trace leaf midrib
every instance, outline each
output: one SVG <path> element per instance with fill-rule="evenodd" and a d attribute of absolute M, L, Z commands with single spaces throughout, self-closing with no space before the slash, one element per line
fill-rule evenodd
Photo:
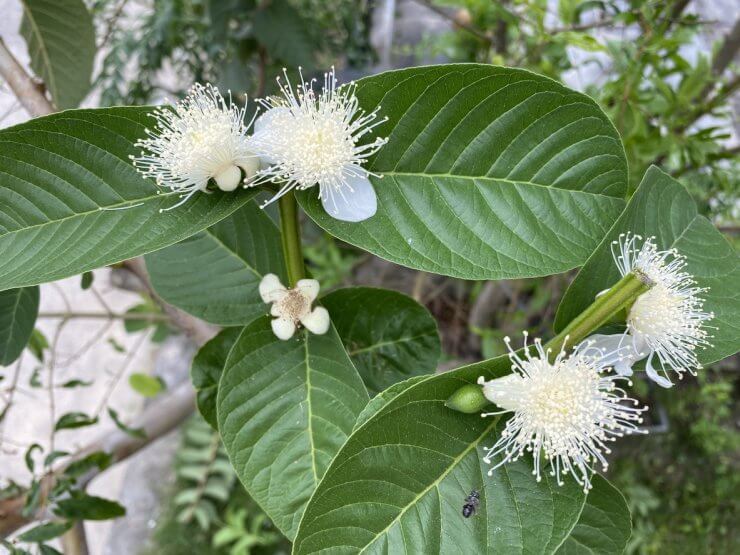
<path fill-rule="evenodd" d="M 442 178 L 459 179 L 471 181 L 500 182 L 518 186 L 520 185 L 536 187 L 552 191 L 553 190 L 582 194 L 611 199 L 622 200 L 622 197 L 609 195 L 576 189 L 566 189 L 549 185 L 545 185 L 529 181 L 517 181 L 504 178 L 487 176 L 475 176 L 445 173 L 407 172 L 388 171 L 388 172 L 377 170 L 381 176 L 401 177 L 434 178 Z"/>
<path fill-rule="evenodd" d="M 52 69 L 51 60 L 50 60 L 46 46 L 39 28 L 34 17 L 29 9 L 27 0 L 22 0 L 24 12 L 35 35 L 40 47 L 40 51 L 44 60 L 44 64 L 46 67 L 48 76 L 47 77 L 50 82 L 48 83 L 49 89 L 53 91 L 52 96 L 57 102 L 58 91 Z"/>
<path fill-rule="evenodd" d="M 437 487 L 471 450 L 476 449 L 481 440 L 497 425 L 500 417 L 492 418 L 491 424 L 485 428 L 483 432 L 466 448 L 456 457 L 451 462 L 447 470 L 444 472 L 404 507 L 394 519 L 370 541 L 366 545 L 359 553 L 362 554 L 384 534 L 413 506 L 433 488 Z"/>

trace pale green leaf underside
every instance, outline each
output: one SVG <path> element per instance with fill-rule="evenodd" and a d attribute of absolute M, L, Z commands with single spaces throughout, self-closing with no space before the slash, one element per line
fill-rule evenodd
<path fill-rule="evenodd" d="M 266 273 L 275 273 L 285 280 L 284 262 L 279 231 L 270 218 L 253 202 L 249 202 L 225 219 L 204 231 L 177 244 L 147 255 L 146 262 L 155 290 L 165 301 L 209 322 L 225 326 L 246 325 L 259 316 L 268 312 L 268 306 L 262 301 L 258 290 L 259 282 Z"/>
<path fill-rule="evenodd" d="M 33 71 L 44 83 L 50 92 L 54 103 L 60 109 L 75 108 L 89 92 L 94 59 L 96 53 L 95 34 L 92 18 L 82 0 L 22 0 L 24 11 L 21 27 L 21 33 L 26 41 Z"/>
<path fill-rule="evenodd" d="M 25 288 L 13 289 L 0 292 L 0 366 L 7 366 L 18 358 L 28 342 L 33 331 L 39 308 L 39 287 L 26 287 Z"/>
<path fill-rule="evenodd" d="M 462 414 L 444 407 L 444 402 L 457 388 L 483 374 L 489 375 L 507 372 L 510 362 L 506 356 L 448 373 L 397 386 L 401 391 L 354 431 L 334 460 L 306 510 L 294 544 L 294 554 L 304 554 L 331 551 L 346 553 L 457 553 L 463 545 L 469 553 L 553 553 L 569 534 L 579 517 L 586 496 L 573 479 L 560 488 L 546 472 L 539 484 L 532 475 L 532 462 L 529 457 L 504 466 L 488 477 L 489 466 L 482 461 L 483 448 L 495 442 L 502 424 L 491 418 Z M 461 513 L 465 498 L 473 488 L 481 491 L 481 503 L 477 516 L 467 519 Z"/>
<path fill-rule="evenodd" d="M 650 167 L 624 213 L 617 221 L 576 277 L 563 298 L 556 317 L 555 326 L 558 331 L 591 303 L 597 293 L 613 285 L 620 277 L 611 253 L 611 243 L 622 233 L 631 232 L 647 237 L 654 236 L 657 246 L 662 249 L 674 248 L 686 258 L 688 272 L 692 274 L 698 286 L 709 288 L 702 296 L 705 301 L 704 309 L 716 315 L 710 323 L 711 347 L 697 350 L 698 359 L 705 365 L 736 353 L 740 348 L 740 258 L 734 249 L 706 218 L 698 214 L 696 206 L 690 195 L 680 183 L 655 167 Z"/>
<path fill-rule="evenodd" d="M 328 309 L 333 323 L 369 391 L 373 393 L 381 391 L 395 383 L 414 375 L 431 373 L 435 371 L 441 348 L 436 322 L 426 309 L 410 297 L 396 291 L 367 287 L 349 287 L 332 292 L 321 299 L 321 303 Z"/>
<path fill-rule="evenodd" d="M 623 495 L 611 484 L 601 476 L 595 475 L 592 480 L 592 488 L 589 492 L 585 505 L 578 521 L 568 537 L 558 550 L 556 555 L 618 555 L 622 554 L 631 535 L 631 517 L 629 509 Z"/>
<path fill-rule="evenodd" d="M 56 280 L 150 252 L 184 239 L 219 221 L 247 202 L 255 193 L 250 192 L 198 194 L 177 209 L 161 212 L 179 201 L 178 195 L 161 193 L 152 181 L 140 178 L 128 157 L 138 152 L 133 145 L 144 133 L 145 126 L 154 124 L 149 108 L 122 107 L 96 110 L 73 110 L 38 119 L 0 131 L 0 259 L 0 290 Z"/>
<path fill-rule="evenodd" d="M 298 198 L 309 215 L 331 234 L 391 261 L 421 270 L 470 279 L 497 279 L 543 275 L 563 271 L 582 264 L 621 210 L 627 177 L 626 162 L 620 140 L 611 123 L 591 99 L 546 78 L 521 70 L 471 64 L 455 64 L 388 72 L 358 81 L 357 95 L 366 112 L 380 105 L 382 115 L 390 119 L 376 131 L 390 140 L 367 166 L 384 178 L 372 178 L 378 198 L 378 214 L 356 225 L 335 220 L 326 214 L 312 189 L 301 193 Z"/>
<path fill-rule="evenodd" d="M 302 331 L 289 341 L 278 340 L 271 330 L 268 317 L 263 317 L 248 325 L 232 347 L 218 387 L 217 406 L 219 430 L 231 462 L 248 492 L 261 506 L 280 530 L 290 539 L 294 537 L 305 506 L 333 457 L 351 431 L 357 417 L 369 400 L 361 379 L 344 350 L 334 328 L 324 335 L 315 335 Z"/>

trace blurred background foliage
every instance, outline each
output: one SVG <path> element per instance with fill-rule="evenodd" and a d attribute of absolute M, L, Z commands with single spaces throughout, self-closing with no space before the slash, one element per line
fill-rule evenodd
<path fill-rule="evenodd" d="M 659 164 L 687 186 L 705 212 L 736 245 L 740 212 L 740 178 L 733 99 L 740 83 L 733 62 L 740 44 L 737 20 L 729 34 L 716 33 L 716 23 L 694 15 L 687 0 L 648 1 L 546 0 L 405 0 L 397 3 L 396 10 L 424 10 L 445 22 L 444 30 L 422 34 L 421 40 L 394 46 L 394 65 L 439 61 L 491 63 L 529 69 L 586 90 L 605 109 L 623 137 L 630 170 L 632 191 L 650 164 Z M 373 16 L 388 4 L 366 0 L 155 0 L 126 7 L 126 0 L 94 0 L 93 7 L 103 60 L 96 86 L 102 105 L 156 102 L 181 95 L 195 81 L 212 81 L 225 90 L 257 96 L 270 93 L 281 68 L 301 66 L 307 76 L 334 65 L 353 77 L 380 68 L 370 39 Z M 666 392 L 645 388 L 637 393 L 654 407 L 651 435 L 626 442 L 609 476 L 629 499 L 635 525 L 629 553 L 740 553 L 740 533 L 737 526 L 740 487 L 739 372 L 737 355 Z M 322 233 L 306 222 L 310 242 L 305 251 L 312 274 L 330 288 L 352 283 L 391 287 L 410 293 L 430 309 L 439 323 L 447 367 L 502 353 L 502 336 L 527 330 L 536 335 L 549 335 L 552 318 L 571 275 L 532 280 L 473 283 L 413 272 L 368 256 Z M 198 418 L 186 426 L 176 468 L 177 483 L 159 523 L 150 553 L 289 553 L 289 547 L 235 480 L 216 435 Z"/>

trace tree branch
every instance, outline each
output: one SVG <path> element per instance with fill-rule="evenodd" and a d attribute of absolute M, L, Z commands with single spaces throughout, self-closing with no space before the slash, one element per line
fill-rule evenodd
<path fill-rule="evenodd" d="M 12 54 L 7 48 L 1 37 L 0 39 L 0 74 L 7 82 L 16 97 L 23 107 L 27 110 L 29 114 L 35 117 L 49 114 L 55 111 L 54 107 L 44 94 L 38 83 L 33 80 L 23 68 Z"/>
<path fill-rule="evenodd" d="M 41 483 L 41 501 L 45 500 L 59 477 L 63 475 L 65 469 L 72 463 L 94 452 L 103 451 L 110 454 L 114 463 L 122 461 L 164 435 L 177 428 L 194 410 L 195 393 L 190 383 L 184 383 L 168 395 L 163 397 L 150 405 L 128 425 L 132 428 L 142 428 L 146 435 L 145 439 L 135 437 L 121 430 L 107 431 L 72 456 L 60 467 L 42 478 Z M 32 522 L 34 518 L 25 518 L 21 513 L 26 500 L 25 494 L 0 501 L 0 537 L 6 537 L 20 528 Z M 95 468 L 79 479 L 78 484 L 83 488 L 102 471 Z"/>
<path fill-rule="evenodd" d="M 732 29 L 726 36 L 713 62 L 712 67 L 713 74 L 717 76 L 721 75 L 734 59 L 740 47 L 740 18 L 738 18 L 735 23 Z"/>

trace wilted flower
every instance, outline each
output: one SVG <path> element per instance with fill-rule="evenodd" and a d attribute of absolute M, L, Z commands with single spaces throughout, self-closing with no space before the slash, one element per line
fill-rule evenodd
<path fill-rule="evenodd" d="M 354 83 L 337 89 L 334 69 L 325 74 L 322 92 L 317 95 L 312 89 L 312 82 L 304 82 L 301 73 L 301 82 L 294 90 L 284 69 L 285 83 L 277 78 L 282 96 L 259 100 L 266 112 L 256 120 L 250 146 L 262 159 L 263 167 L 250 185 L 255 185 L 269 181 L 281 184 L 280 191 L 268 202 L 272 202 L 293 189 L 302 190 L 318 185 L 320 199 L 326 211 L 337 219 L 356 222 L 366 219 L 375 214 L 377 207 L 377 197 L 368 176 L 375 175 L 362 167 L 368 157 L 378 151 L 387 141 L 381 137 L 362 145 L 357 143 L 386 119 L 377 120 L 378 108 L 369 114 L 360 109 Z"/>
<path fill-rule="evenodd" d="M 640 295 L 629 310 L 624 334 L 610 335 L 595 335 L 590 338 L 594 347 L 613 353 L 605 363 L 614 365 L 616 371 L 623 375 L 632 375 L 631 365 L 647 356 L 645 368 L 648 376 L 662 387 L 671 387 L 672 383 L 668 377 L 668 370 L 673 369 L 681 379 L 686 371 L 695 375 L 695 369 L 701 368 L 696 355 L 696 347 L 709 345 L 707 332 L 703 324 L 713 317 L 713 313 L 703 312 L 703 301 L 700 295 L 708 289 L 698 287 L 690 274 L 683 270 L 686 264 L 685 259 L 674 249 L 659 252 L 651 237 L 643 242 L 641 236 L 628 233 L 620 235 L 619 240 L 612 243 L 612 254 L 622 277 L 631 272 L 641 273 L 652 285 L 648 291 Z M 656 354 L 664 377 L 653 365 Z"/>
<path fill-rule="evenodd" d="M 157 121 L 155 129 L 146 129 L 147 138 L 137 142 L 136 146 L 143 149 L 139 157 L 131 157 L 137 170 L 146 177 L 154 178 L 159 186 L 181 193 L 184 199 L 171 208 L 182 204 L 198 191 L 206 191 L 209 181 L 213 179 L 218 188 L 224 191 L 233 191 L 243 179 L 253 177 L 259 168 L 259 158 L 248 149 L 245 120 L 245 109 L 225 101 L 217 89 L 211 85 L 195 84 L 184 99 L 172 107 L 158 108 L 153 115 Z"/>
<path fill-rule="evenodd" d="M 618 381 L 627 379 L 616 375 L 602 374 L 601 353 L 583 344 L 575 348 L 569 357 L 563 349 L 553 361 L 549 360 L 550 349 L 545 351 L 539 339 L 535 339 L 536 356 L 530 354 L 525 331 L 524 358 L 517 355 L 511 347 L 509 337 L 505 338 L 514 373 L 488 382 L 479 377 L 485 397 L 503 410 L 482 415 L 487 416 L 514 412 L 496 444 L 486 450 L 484 461 L 490 464 L 495 457 L 502 455 L 502 459 L 489 470 L 489 476 L 499 466 L 518 459 L 525 452 L 531 452 L 534 459 L 534 474 L 539 482 L 541 475 L 542 456 L 550 461 L 551 475 L 556 476 L 558 484 L 563 485 L 561 475 L 571 473 L 584 490 L 589 489 L 594 464 L 599 463 L 605 470 L 608 466 L 605 456 L 611 452 L 606 444 L 624 435 L 640 431 L 634 424 L 642 422 L 641 413 L 646 410 L 616 385 Z"/>
<path fill-rule="evenodd" d="M 329 330 L 330 318 L 327 310 L 323 307 L 316 307 L 312 310 L 311 305 L 318 295 L 319 289 L 319 281 L 312 279 L 302 279 L 298 281 L 295 288 L 287 289 L 275 274 L 266 274 L 260 282 L 259 289 L 261 297 L 265 303 L 272 303 L 271 314 L 274 318 L 271 323 L 273 331 L 280 340 L 289 340 L 294 334 L 299 323 L 314 334 L 324 334 Z"/>

